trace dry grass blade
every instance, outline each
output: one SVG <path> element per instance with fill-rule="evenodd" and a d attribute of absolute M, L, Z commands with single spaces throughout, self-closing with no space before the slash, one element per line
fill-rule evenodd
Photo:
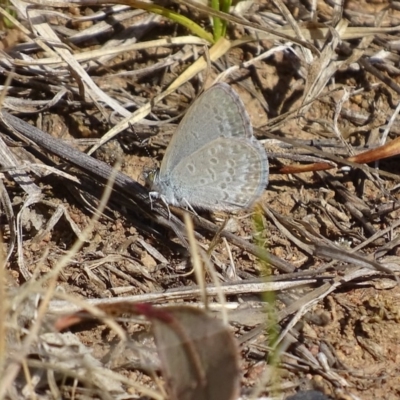
<path fill-rule="evenodd" d="M 223 352 L 233 333 L 240 343 L 242 378 L 239 396 L 286 397 L 302 389 L 322 390 L 332 398 L 395 398 L 400 390 L 396 355 L 400 334 L 398 323 L 400 246 L 400 171 L 398 166 L 400 126 L 399 45 L 400 8 L 393 2 L 297 2 L 241 2 L 225 14 L 189 0 L 161 4 L 136 1 L 9 1 L 0 7 L 0 84 L 2 109 L 0 113 L 0 207 L 1 311 L 4 316 L 0 329 L 0 398 L 77 397 L 104 398 L 146 397 L 160 399 L 165 397 L 156 346 L 141 315 L 170 318 L 170 325 L 158 327 L 167 380 L 176 384 L 169 394 L 208 386 L 212 360 L 230 359 L 227 370 L 237 373 L 237 352 Z M 269 184 L 259 200 L 258 213 L 248 209 L 229 216 L 199 211 L 192 217 L 194 228 L 186 229 L 182 210 L 171 207 L 172 217 L 162 203 L 151 202 L 141 174 L 163 158 L 176 124 L 203 89 L 220 80 L 228 83 L 243 101 L 259 141 L 270 156 Z M 227 37 L 214 44 L 210 15 L 228 20 Z M 94 315 L 100 323 L 81 323 L 70 332 L 54 334 L 54 319 L 68 326 Z M 113 173 L 116 180 L 106 205 L 101 197 Z M 172 305 L 191 309 L 189 317 L 167 312 Z M 204 327 L 224 325 L 212 342 Z M 174 359 L 167 342 L 177 343 L 179 356 Z M 196 280 L 190 257 L 200 265 Z M 190 371 L 182 381 L 174 370 Z M 121 159 L 121 172 L 115 173 L 112 166 Z M 210 314 L 203 316 L 201 296 Z M 141 311 L 132 317 L 132 302 Z M 85 310 L 68 318 L 59 315 Z M 227 398 L 237 394 L 235 383 Z M 225 321 L 212 321 L 223 312 Z M 224 379 L 219 368 L 214 377 Z"/>
<path fill-rule="evenodd" d="M 2 192 L 3 202 L 10 218 L 8 220 L 11 232 L 16 232 L 17 246 L 19 258 L 18 262 L 21 272 L 24 276 L 25 279 L 29 280 L 30 275 L 26 268 L 23 255 L 22 221 L 24 212 L 29 209 L 28 207 L 40 201 L 42 193 L 40 189 L 32 180 L 28 173 L 20 173 L 19 169 L 21 164 L 14 154 L 10 152 L 4 141 L 0 137 L 0 153 L 2 156 L 2 166 L 8 169 L 11 169 L 9 173 L 12 178 L 26 192 L 28 196 L 25 201 L 23 206 L 15 218 L 13 218 L 13 213 L 7 205 L 10 202 L 3 196 L 7 196 L 6 191 Z M 13 247 L 13 243 L 11 243 L 11 248 Z"/>
<path fill-rule="evenodd" d="M 200 58 L 193 64 L 182 74 L 162 93 L 157 96 L 150 102 L 146 104 L 108 132 L 99 143 L 90 150 L 89 154 L 91 154 L 102 145 L 114 137 L 120 132 L 132 124 L 140 121 L 151 112 L 152 105 L 156 104 L 164 98 L 172 93 L 183 84 L 207 68 L 207 62 L 204 58 Z M 218 42 L 210 49 L 209 54 L 210 60 L 213 61 L 222 56 L 230 48 L 230 43 L 222 38 L 219 42 Z"/>
<path fill-rule="evenodd" d="M 372 37 L 379 34 L 390 33 L 397 33 L 400 29 L 398 26 L 392 27 L 357 27 L 346 26 L 342 31 L 337 32 L 340 36 L 341 40 L 361 39 L 365 37 Z M 323 41 L 327 40 L 332 33 L 331 28 L 322 23 L 320 24 L 313 22 L 308 23 L 302 23 L 299 27 L 303 40 L 312 41 Z M 278 30 L 288 35 L 295 35 L 292 26 L 284 26 Z M 262 38 L 271 38 L 273 35 L 261 35 Z"/>
<path fill-rule="evenodd" d="M 17 236 L 17 231 L 15 221 L 15 217 L 11 201 L 4 185 L 2 181 L 0 181 L 0 201 L 1 205 L 9 226 L 10 234 L 10 241 L 8 244 L 7 252 L 4 256 L 4 263 L 7 263 L 14 249 L 15 243 Z"/>
<path fill-rule="evenodd" d="M 83 241 L 77 240 L 70 252 L 59 260 L 56 267 L 46 278 L 49 279 L 49 286 L 37 311 L 35 322 L 30 329 L 29 334 L 25 337 L 20 350 L 13 361 L 5 368 L 0 391 L 0 398 L 4 396 L 16 378 L 20 370 L 21 366 L 25 364 L 25 358 L 28 354 L 32 345 L 37 339 L 39 331 L 45 318 L 48 306 L 56 288 L 57 277 L 73 256 L 80 248 L 83 244 Z M 112 180 L 115 173 L 110 175 L 110 181 L 111 185 L 105 189 L 103 200 L 99 207 L 99 213 L 103 209 L 111 190 Z M 86 229 L 84 235 L 88 235 L 93 228 L 93 224 L 99 217 L 100 214 L 94 216 L 91 224 Z"/>

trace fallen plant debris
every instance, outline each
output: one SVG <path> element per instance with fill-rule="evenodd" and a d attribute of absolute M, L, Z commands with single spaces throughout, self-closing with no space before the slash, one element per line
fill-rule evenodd
<path fill-rule="evenodd" d="M 343 3 L 258 0 L 215 9 L 192 1 L 163 3 L 82 1 L 59 2 L 10 0 L 0 6 L 0 177 L 0 314 L 0 398 L 200 398 L 285 398 L 291 395 L 366 399 L 397 398 L 400 390 L 399 373 L 399 225 L 399 52 L 400 8 L 396 2 L 351 1 Z M 150 201 L 141 172 L 161 161 L 178 121 L 192 102 L 215 81 L 225 81 L 238 93 L 251 117 L 256 136 L 269 155 L 270 182 L 255 209 L 234 214 L 202 213 L 192 215 L 194 230 L 188 229 L 183 217 L 185 210 L 170 207 L 171 217 L 162 202 Z M 156 338 L 149 334 L 149 320 Z"/>
<path fill-rule="evenodd" d="M 104 312 L 105 316 L 140 315 L 151 321 L 163 372 L 163 376 L 167 383 L 167 388 L 170 398 L 182 400 L 187 399 L 236 399 L 239 393 L 240 372 L 238 362 L 238 350 L 233 336 L 228 327 L 223 325 L 220 321 L 206 314 L 206 312 L 189 306 L 171 306 L 156 308 L 149 304 L 141 303 L 132 304 L 125 302 L 120 302 L 112 305 L 99 306 L 99 310 Z M 73 315 L 61 318 L 55 324 L 56 330 L 63 330 L 85 319 L 90 318 L 90 314 L 80 311 Z"/>

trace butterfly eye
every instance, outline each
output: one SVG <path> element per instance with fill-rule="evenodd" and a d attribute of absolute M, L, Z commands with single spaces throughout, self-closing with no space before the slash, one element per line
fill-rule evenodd
<path fill-rule="evenodd" d="M 154 182 L 157 178 L 159 174 L 159 170 L 153 169 L 151 170 L 149 170 L 143 171 L 143 175 L 145 183 L 145 187 L 147 188 L 151 188 Z"/>

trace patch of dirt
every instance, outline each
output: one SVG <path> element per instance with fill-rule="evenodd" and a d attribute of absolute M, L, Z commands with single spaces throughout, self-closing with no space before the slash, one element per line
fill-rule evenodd
<path fill-rule="evenodd" d="M 161 162 L 178 122 L 203 87 L 226 71 L 231 73 L 224 78 L 241 98 L 255 128 L 255 135 L 268 152 L 270 167 L 269 184 L 254 209 L 231 214 L 196 210 L 201 217 L 218 225 L 213 229 L 193 216 L 198 244 L 207 254 L 225 291 L 229 322 L 241 349 L 241 395 L 249 395 L 263 382 L 257 396 L 289 395 L 300 390 L 317 389 L 336 399 L 397 399 L 400 395 L 400 311 L 398 223 L 400 216 L 398 183 L 400 178 L 397 147 L 387 160 L 382 155 L 355 168 L 348 158 L 397 140 L 400 129 L 398 110 L 400 80 L 397 30 L 377 29 L 400 26 L 400 14 L 393 2 L 346 2 L 342 15 L 349 23 L 338 33 L 331 25 L 341 15 L 327 3 L 318 1 L 316 16 L 321 32 L 325 29 L 333 34 L 324 41 L 306 38 L 313 51 L 279 38 L 260 35 L 259 40 L 235 47 L 164 100 L 154 103 L 151 111 L 100 147 L 93 156 L 108 165 L 120 164 L 121 171 L 144 187 L 144 171 L 153 170 Z M 159 305 L 182 304 L 201 306 L 185 226 L 174 225 L 138 193 L 129 196 L 121 187 L 114 189 L 102 215 L 95 222 L 80 247 L 71 251 L 78 237 L 91 224 L 105 187 L 104 180 L 35 144 L 24 142 L 23 134 L 3 121 L 0 137 L 3 155 L 1 227 L 8 303 L 1 310 L 9 316 L 4 326 L 7 359 L 0 376 L 11 377 L 14 371 L 9 366 L 19 353 L 31 362 L 31 374 L 51 368 L 37 366 L 32 360 L 48 361 L 58 373 L 65 368 L 80 371 L 78 397 L 100 398 L 102 387 L 96 379 L 90 392 L 89 379 L 78 356 L 73 366 L 60 364 L 39 346 L 46 341 L 40 335 L 28 337 L 37 320 L 43 330 L 51 331 L 57 316 L 116 298 Z M 54 48 L 51 55 L 27 37 L 3 26 L 3 48 L 7 57 L 0 62 L 2 86 L 16 64 L 2 108 L 72 147 L 86 152 L 111 129 L 162 92 L 203 53 L 204 46 L 183 43 L 170 46 L 168 40 L 186 37 L 187 31 L 167 20 L 136 10 L 101 7 L 56 10 L 66 15 L 48 14 L 46 22 L 67 44 L 104 96 L 96 99 L 90 85 L 61 59 Z M 160 392 L 155 376 L 160 365 L 148 324 L 139 319 L 118 319 L 129 340 L 124 342 L 108 322 L 84 322 L 71 330 L 100 366 L 127 379 L 110 379 L 116 385 L 109 396 L 136 395 L 146 398 L 136 383 Z M 65 397 L 73 396 L 76 388 L 69 380 L 37 378 L 30 388 L 23 373 L 15 374 L 7 393 L 19 398 L 29 390 L 55 397 L 55 387 Z M 279 11 L 266 1 L 254 4 L 245 17 L 265 28 L 289 27 Z M 305 35 L 317 34 L 309 8 L 295 1 L 286 5 Z M 88 52 L 168 38 L 161 45 L 93 56 Z M 333 168 L 296 173 L 295 167 L 326 162 L 336 163 Z M 50 311 L 41 315 L 35 295 L 42 295 L 42 305 L 47 292 Z M 280 337 L 278 362 L 272 364 L 274 340 Z M 204 261 L 204 282 L 216 286 Z M 227 35 L 249 35 L 255 32 L 241 27 Z M 219 310 L 219 298 L 215 294 L 209 298 L 213 310 Z M 16 171 L 24 171 L 30 179 L 29 190 Z M 192 10 L 203 26 L 209 27 L 208 20 Z M 214 232 L 225 223 L 227 234 Z M 99 30 L 95 35 L 86 30 L 95 25 Z M 255 285 L 273 284 L 273 290 Z M 29 22 L 18 16 L 28 29 Z M 183 212 L 170 208 L 179 217 Z"/>

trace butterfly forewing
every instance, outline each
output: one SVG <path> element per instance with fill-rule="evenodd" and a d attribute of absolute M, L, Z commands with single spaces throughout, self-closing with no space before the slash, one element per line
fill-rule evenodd
<path fill-rule="evenodd" d="M 236 93 L 232 90 L 230 86 L 224 83 L 218 83 L 203 93 L 192 105 L 186 113 L 178 127 L 170 142 L 163 159 L 160 170 L 160 179 L 162 180 L 165 175 L 170 173 L 179 163 L 183 159 L 208 143 L 222 136 L 227 137 L 252 137 L 252 129 L 250 121 L 242 102 Z"/>

